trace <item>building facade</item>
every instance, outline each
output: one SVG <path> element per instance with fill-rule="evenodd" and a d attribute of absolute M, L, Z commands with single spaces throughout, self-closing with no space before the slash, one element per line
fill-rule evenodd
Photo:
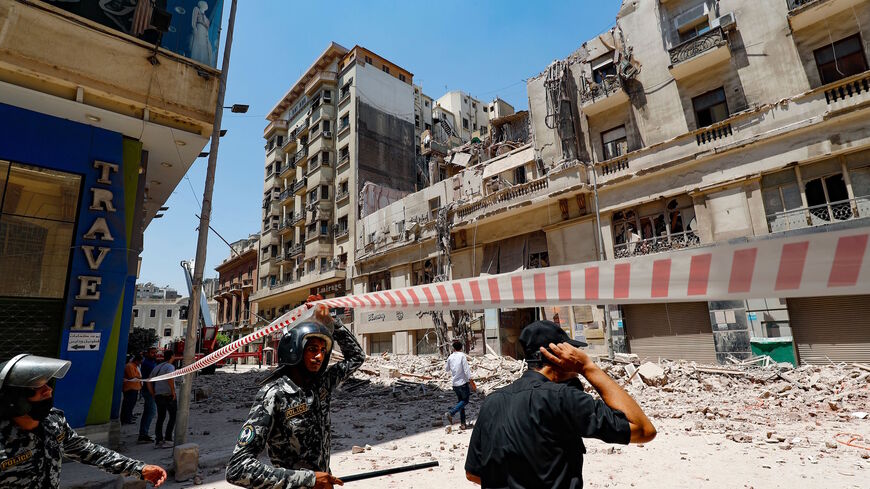
<path fill-rule="evenodd" d="M 263 224 L 259 254 L 259 288 L 251 297 L 264 318 L 271 319 L 305 301 L 310 294 L 332 296 L 345 294 L 349 263 L 353 263 L 355 251 L 350 237 L 356 233 L 356 222 L 361 213 L 414 191 L 417 181 L 415 142 L 415 98 L 411 72 L 360 46 L 348 49 L 332 42 L 271 111 L 264 135 L 266 141 L 266 176 L 263 205 Z"/>
<path fill-rule="evenodd" d="M 190 297 L 176 297 L 137 297 L 136 301 L 133 306 L 132 319 L 132 327 L 150 329 L 158 335 L 158 341 L 155 346 L 162 348 L 168 347 L 172 342 L 184 339 L 187 328 Z M 213 300 L 208 300 L 209 311 L 213 323 L 217 320 L 218 310 L 218 303 Z"/>
<path fill-rule="evenodd" d="M 870 73 L 868 69 L 870 10 L 868 1 L 647 0 L 623 3 L 613 29 L 586 43 L 568 58 L 556 61 L 527 83 L 531 136 L 527 147 L 510 150 L 456 175 L 444 184 L 412 195 L 363 220 L 357 238 L 359 267 L 390 276 L 391 286 L 400 286 L 396 275 L 414 277 L 416 260 L 439 255 L 433 243 L 438 231 L 432 216 L 417 222 L 423 231 L 392 240 L 386 232 L 402 213 L 418 215 L 433 191 L 442 202 L 450 202 L 451 278 L 458 278 L 530 268 L 654 254 L 666 258 L 669 251 L 781 233 L 815 232 L 869 224 L 870 206 L 870 134 L 866 122 L 870 109 Z M 870 354 L 870 297 L 795 298 L 774 295 L 760 300 L 626 305 L 605 309 L 583 304 L 550 310 L 478 311 L 487 347 L 505 354 L 515 347 L 517 329 L 535 317 L 557 318 L 566 330 L 603 351 L 608 322 L 616 350 L 635 352 L 642 358 L 679 358 L 708 363 L 751 356 L 753 345 L 765 340 L 790 342 L 801 362 L 867 361 Z M 358 318 L 357 331 L 371 331 L 370 343 L 402 345 L 410 331 L 423 331 L 396 318 Z M 363 236 L 373 233 L 388 237 L 367 248 Z M 365 279 L 354 280 L 354 291 L 370 290 Z M 595 216 L 595 193 L 601 218 Z"/>
<path fill-rule="evenodd" d="M 190 35 L 190 15 L 197 1 L 180 1 L 173 13 L 149 7 L 112 16 L 94 2 L 38 2 L 0 1 L 0 110 L 3 129 L 0 139 L 0 244 L 0 339 L 0 359 L 24 352 L 72 360 L 70 373 L 56 384 L 55 404 L 64 409 L 71 426 L 99 425 L 108 430 L 108 422 L 118 415 L 121 383 L 143 233 L 208 140 L 212 130 L 219 74 L 213 63 L 196 61 L 192 54 L 169 41 Z M 209 17 L 218 32 L 223 2 L 211 1 Z M 161 31 L 166 33 L 162 44 L 155 46 Z"/>
<path fill-rule="evenodd" d="M 257 274 L 259 269 L 258 264 L 258 252 L 260 240 L 260 235 L 256 232 L 245 239 L 239 240 L 231 244 L 232 251 L 229 257 L 225 258 L 215 269 L 219 275 L 215 299 L 218 305 L 216 323 L 219 327 L 219 331 L 234 340 L 251 333 L 258 327 L 264 325 L 257 315 L 257 307 L 250 300 L 252 294 L 257 290 L 258 284 Z M 240 350 L 245 352 L 256 351 L 263 342 L 262 340 L 255 344 L 247 345 Z M 256 363 L 256 359 L 247 359 L 246 363 Z"/>

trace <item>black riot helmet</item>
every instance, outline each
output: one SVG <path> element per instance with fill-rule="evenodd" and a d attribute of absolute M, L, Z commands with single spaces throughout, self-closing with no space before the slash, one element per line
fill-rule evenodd
<path fill-rule="evenodd" d="M 327 368 L 333 344 L 333 339 L 330 330 L 325 326 L 317 322 L 309 321 L 300 324 L 292 328 L 283 336 L 278 345 L 277 356 L 279 367 L 290 366 L 294 366 L 300 364 L 303 359 L 303 353 L 309 339 L 314 338 L 319 338 L 326 342 L 326 353 L 318 375 L 322 373 Z"/>
<path fill-rule="evenodd" d="M 28 415 L 38 418 L 45 416 L 36 416 L 37 410 L 46 416 L 51 405 L 51 399 L 37 403 L 33 403 L 27 399 L 33 396 L 37 389 L 65 375 L 71 366 L 70 361 L 25 354 L 20 354 L 7 361 L 0 363 L 0 417 L 7 418 Z"/>

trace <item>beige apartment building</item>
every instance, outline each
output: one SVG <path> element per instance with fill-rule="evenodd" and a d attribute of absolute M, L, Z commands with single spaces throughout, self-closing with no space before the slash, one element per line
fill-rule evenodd
<path fill-rule="evenodd" d="M 461 90 L 452 90 L 435 100 L 435 106 L 450 114 L 445 117 L 451 125 L 452 130 L 462 142 L 467 142 L 476 137 L 480 139 L 486 138 L 490 130 L 490 120 L 514 114 L 514 108 L 504 100 L 497 98 L 488 104 L 484 103 Z"/>
<path fill-rule="evenodd" d="M 265 178 L 263 198 L 263 223 L 259 255 L 259 289 L 250 296 L 263 317 L 269 320 L 305 301 L 309 294 L 320 294 L 328 297 L 345 294 L 349 265 L 354 264 L 355 250 L 350 237 L 356 234 L 356 223 L 359 215 L 414 191 L 417 186 L 415 104 L 432 100 L 415 93 L 412 73 L 359 45 L 349 49 L 332 42 L 270 112 L 264 135 L 266 142 Z"/>
<path fill-rule="evenodd" d="M 528 82 L 530 138 L 496 152 L 484 151 L 460 173 L 364 217 L 355 235 L 357 255 L 354 293 L 433 281 L 431 270 L 449 258 L 449 279 L 530 268 L 651 254 L 733 240 L 746 240 L 778 233 L 820 232 L 870 224 L 870 147 L 870 73 L 867 62 L 870 51 L 870 3 L 866 0 L 643 0 L 623 3 L 613 29 L 587 42 L 566 59 L 556 61 Z M 626 305 L 611 307 L 607 318 L 602 307 L 578 304 L 573 307 L 474 311 L 471 324 L 480 339 L 476 349 L 514 355 L 519 329 L 532 318 L 557 319 L 566 330 L 604 352 L 607 323 L 611 323 L 614 348 L 648 358 L 679 358 L 708 363 L 749 356 L 754 346 L 768 340 L 790 343 L 799 362 L 870 361 L 870 297 L 791 298 L 774 296 L 758 300 Z M 356 328 L 369 352 L 421 353 L 433 349 L 424 339 L 433 327 L 429 317 L 392 314 L 356 314 Z M 443 209 L 448 213 L 449 253 L 437 250 L 438 214 Z M 596 220 L 596 191 L 601 220 Z"/>

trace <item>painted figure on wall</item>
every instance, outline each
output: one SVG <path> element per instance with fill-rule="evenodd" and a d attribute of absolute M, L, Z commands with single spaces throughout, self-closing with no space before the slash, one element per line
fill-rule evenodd
<path fill-rule="evenodd" d="M 212 59 L 213 52 L 210 44 L 209 37 L 210 20 L 205 13 L 209 7 L 206 1 L 200 0 L 196 7 L 192 8 L 191 23 L 192 30 L 190 44 L 190 54 L 191 58 L 208 65 L 213 66 L 214 62 Z"/>

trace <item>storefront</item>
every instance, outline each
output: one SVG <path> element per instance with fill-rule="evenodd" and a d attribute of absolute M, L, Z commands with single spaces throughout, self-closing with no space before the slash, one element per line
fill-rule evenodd
<path fill-rule="evenodd" d="M 841 296 L 829 297 L 789 298 L 787 302 L 791 329 L 798 354 L 798 359 L 800 363 L 823 364 L 846 362 L 870 363 L 870 305 L 870 296 Z"/>
<path fill-rule="evenodd" d="M 707 364 L 715 364 L 717 360 L 709 309 L 707 302 L 687 302 L 681 303 L 647 304 L 622 305 L 625 331 L 629 352 L 637 354 L 641 361 L 657 361 L 661 358 L 676 360 L 680 359 Z"/>
<path fill-rule="evenodd" d="M 71 360 L 73 365 L 66 376 L 56 384 L 55 404 L 64 410 L 71 426 L 107 423 L 118 410 L 120 385 L 135 288 L 137 249 L 142 231 L 136 210 L 141 208 L 144 191 L 140 183 L 141 143 L 114 132 L 0 103 L 0 120 L 7 121 L 0 137 L 0 311 L 0 360 L 23 352 Z"/>

